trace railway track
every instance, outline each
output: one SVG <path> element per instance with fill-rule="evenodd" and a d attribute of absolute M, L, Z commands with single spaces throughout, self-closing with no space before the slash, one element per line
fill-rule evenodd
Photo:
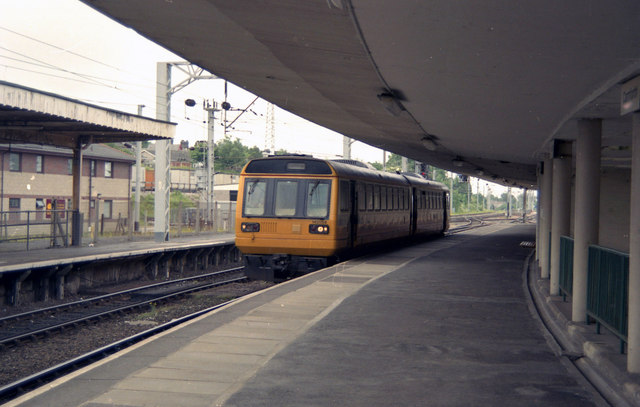
<path fill-rule="evenodd" d="M 461 224 L 450 228 L 447 234 L 453 234 L 472 229 L 486 225 L 486 219 L 493 215 L 469 215 L 467 216 L 460 216 L 455 221 L 452 216 L 452 224 L 460 223 Z"/>
<path fill-rule="evenodd" d="M 56 332 L 68 332 L 64 327 L 77 326 L 81 329 L 88 323 L 97 322 L 109 316 L 115 316 L 104 321 L 108 324 L 118 321 L 123 314 L 130 315 L 128 311 L 134 313 L 153 303 L 160 309 L 165 302 L 169 306 L 174 303 L 171 299 L 189 298 L 189 294 L 213 288 L 234 287 L 222 295 L 212 297 L 214 304 L 202 307 L 192 306 L 196 311 L 169 319 L 165 322 L 132 335 L 108 344 L 65 359 L 42 370 L 34 371 L 0 387 L 0 404 L 13 399 L 26 392 L 104 358 L 136 343 L 230 303 L 240 296 L 266 287 L 254 287 L 247 290 L 237 289 L 242 286 L 231 283 L 246 282 L 242 266 L 230 269 L 188 278 L 155 284 L 92 298 L 87 300 L 10 316 L 0 320 L 5 325 L 0 325 L 4 343 L 4 349 L 30 352 L 30 346 L 12 346 L 12 344 L 37 344 L 39 338 L 55 338 Z M 32 323 L 39 326 L 29 333 L 26 327 L 19 334 L 17 329 L 13 331 L 12 338 L 4 334 L 8 325 L 28 325 Z M 61 319 L 66 315 L 63 322 L 49 323 L 42 322 L 48 318 Z M 131 302 L 125 299 L 130 296 Z M 85 313 L 84 317 L 77 315 Z"/>
<path fill-rule="evenodd" d="M 15 346 L 26 340 L 36 340 L 53 332 L 88 323 L 118 314 L 124 313 L 191 293 L 235 282 L 239 282 L 246 279 L 241 266 L 230 269 L 187 278 L 169 281 L 95 297 L 88 299 L 8 316 L 0 319 L 0 346 Z"/>

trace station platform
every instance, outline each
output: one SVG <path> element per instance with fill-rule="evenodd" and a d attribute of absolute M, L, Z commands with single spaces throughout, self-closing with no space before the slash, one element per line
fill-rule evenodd
<path fill-rule="evenodd" d="M 13 400 L 5 406 L 76 406 L 91 407 L 174 406 L 420 406 L 606 406 L 603 395 L 616 405 L 631 405 L 615 385 L 631 389 L 636 383 L 629 375 L 616 377 L 621 383 L 609 383 L 610 375 L 598 371 L 598 359 L 593 359 L 593 375 L 601 374 L 602 395 L 591 390 L 566 353 L 553 342 L 541 322 L 524 283 L 531 250 L 519 247 L 521 242 L 534 240 L 535 226 L 496 224 L 419 244 L 392 252 L 352 260 L 258 292 L 143 342 Z M 544 287 L 533 278 L 533 286 L 549 308 L 545 314 L 554 316 L 554 301 L 544 300 Z"/>
<path fill-rule="evenodd" d="M 0 246 L 0 273 L 16 270 L 50 266 L 67 263 L 71 261 L 101 261 L 111 258 L 151 254 L 183 248 L 196 248 L 200 246 L 209 246 L 213 244 L 230 244 L 234 242 L 235 236 L 232 232 L 223 234 L 206 234 L 174 238 L 166 242 L 156 242 L 152 239 L 141 239 L 129 241 L 124 238 L 116 239 L 112 238 L 99 241 L 95 246 L 84 245 L 79 247 L 51 248 L 44 248 L 29 250 L 25 250 L 23 244 L 17 244 L 5 243 Z"/>

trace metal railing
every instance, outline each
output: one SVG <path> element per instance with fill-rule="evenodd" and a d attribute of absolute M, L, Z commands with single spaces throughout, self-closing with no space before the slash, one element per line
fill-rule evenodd
<path fill-rule="evenodd" d="M 560 258 L 559 281 L 559 286 L 563 296 L 563 300 L 566 300 L 566 296 L 572 296 L 573 282 L 573 266 L 574 244 L 574 239 L 566 236 L 560 236 Z"/>
<path fill-rule="evenodd" d="M 624 344 L 627 340 L 628 314 L 628 292 L 629 258 L 628 254 L 593 245 L 589 249 L 589 263 L 587 297 L 587 314 L 596 321 L 598 333 L 600 329 L 600 325 L 604 325 L 609 330 L 621 339 L 621 354 L 624 350 Z"/>
<path fill-rule="evenodd" d="M 62 246 L 67 247 L 71 242 L 71 234 L 72 210 L 29 210 L 27 211 L 10 211 L 0 212 L 0 244 L 6 242 L 16 242 L 25 244 L 28 251 L 30 247 L 30 243 L 37 240 L 49 240 L 48 247 Z"/>

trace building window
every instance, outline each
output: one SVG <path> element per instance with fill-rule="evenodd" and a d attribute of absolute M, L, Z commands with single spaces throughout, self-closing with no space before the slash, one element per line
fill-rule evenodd
<path fill-rule="evenodd" d="M 113 163 L 111 162 L 105 162 L 105 167 L 104 165 L 105 172 L 104 176 L 107 178 L 111 178 L 113 177 L 113 173 L 112 171 L 113 167 Z"/>
<path fill-rule="evenodd" d="M 20 198 L 9 198 L 9 208 L 12 209 L 20 209 Z"/>
<path fill-rule="evenodd" d="M 104 218 L 109 219 L 113 218 L 112 217 L 112 207 L 113 201 L 111 200 L 105 200 L 103 204 L 103 211 L 102 211 Z"/>
<path fill-rule="evenodd" d="M 43 173 L 44 171 L 44 156 L 42 155 L 36 155 L 36 172 L 39 173 Z"/>
<path fill-rule="evenodd" d="M 38 210 L 42 210 L 45 208 L 45 204 L 44 199 L 40 198 L 37 198 L 35 201 L 35 209 Z"/>
<path fill-rule="evenodd" d="M 90 169 L 90 175 L 91 177 L 95 177 L 96 175 L 96 162 L 95 160 L 91 160 L 89 161 Z"/>
<path fill-rule="evenodd" d="M 67 174 L 69 175 L 73 175 L 73 160 L 71 159 L 67 159 Z"/>
<path fill-rule="evenodd" d="M 9 158 L 9 169 L 10 171 L 19 172 L 21 171 L 21 154 L 19 153 L 10 153 Z"/>

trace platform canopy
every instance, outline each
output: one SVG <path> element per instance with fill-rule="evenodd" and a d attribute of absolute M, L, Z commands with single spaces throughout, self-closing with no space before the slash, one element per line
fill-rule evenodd
<path fill-rule="evenodd" d="M 86 144 L 113 142 L 125 142 L 160 139 L 173 139 L 175 132 L 175 124 L 104 108 L 61 96 L 5 82 L 0 81 L 0 142 L 41 144 L 72 148 L 77 147 L 79 143 Z"/>
<path fill-rule="evenodd" d="M 576 140 L 579 119 L 603 119 L 602 150 L 603 166 L 630 166 L 630 118 L 620 114 L 621 85 L 640 74 L 640 32 L 638 28 L 640 4 L 637 0 L 590 1 L 574 0 L 507 1 L 395 0 L 191 0 L 169 1 L 147 0 L 81 0 L 92 7 L 221 78 L 225 78 L 284 109 L 359 141 L 455 172 L 472 175 L 508 185 L 531 187 L 536 183 L 536 166 L 552 153 L 555 140 Z"/>

